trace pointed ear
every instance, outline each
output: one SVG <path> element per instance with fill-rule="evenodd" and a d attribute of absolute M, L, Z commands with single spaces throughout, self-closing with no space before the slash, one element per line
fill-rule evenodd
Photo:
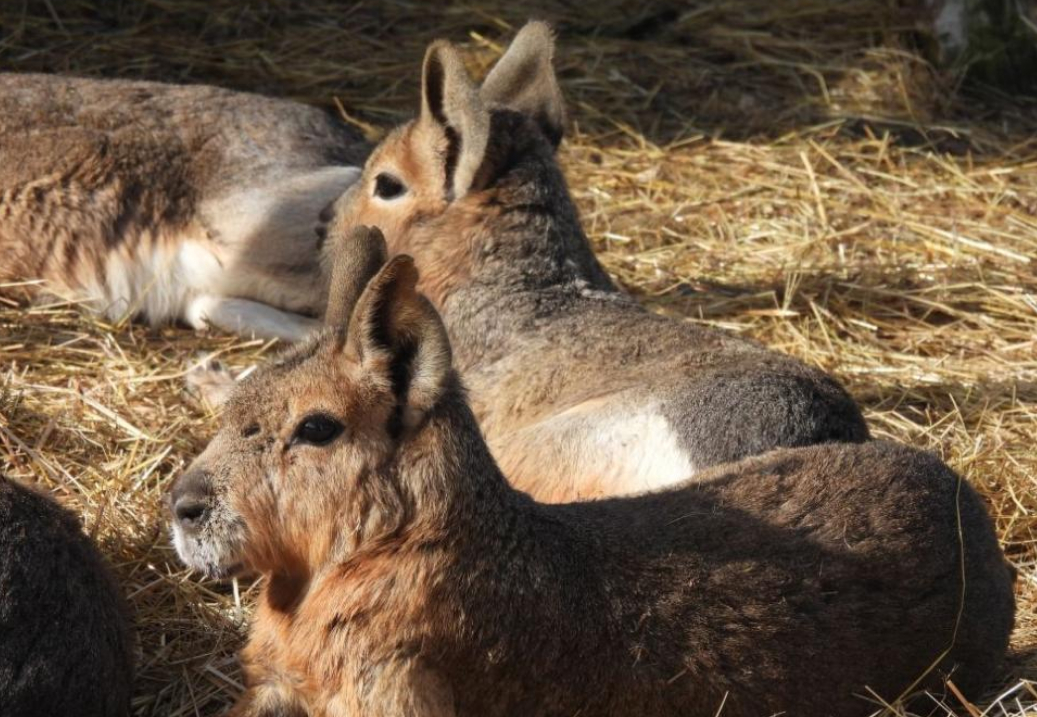
<path fill-rule="evenodd" d="M 490 116 L 455 47 L 444 41 L 436 41 L 427 50 L 423 67 L 421 121 L 440 126 L 446 134 L 448 143 L 446 158 L 446 189 L 450 198 L 461 197 L 473 188 L 478 189 L 479 174 L 485 158 L 489 136 Z"/>
<path fill-rule="evenodd" d="M 325 312 L 325 325 L 337 329 L 345 330 L 360 296 L 366 286 L 387 260 L 387 245 L 381 231 L 377 228 L 360 226 L 355 228 L 347 236 L 339 237 L 333 251 L 333 263 L 328 299 Z"/>
<path fill-rule="evenodd" d="M 564 104 L 553 66 L 554 40 L 550 26 L 543 22 L 534 21 L 526 24 L 517 35 L 506 52 L 496 64 L 483 83 L 480 94 L 486 105 L 498 105 L 526 114 L 535 120 L 552 143 L 557 147 L 564 133 L 565 115 Z"/>
<path fill-rule="evenodd" d="M 347 332 L 346 349 L 354 354 L 365 369 L 391 386 L 398 402 L 399 429 L 406 430 L 414 428 L 441 397 L 452 366 L 451 351 L 445 328 L 438 313 L 427 299 L 416 291 L 418 273 L 410 256 L 400 255 L 390 260 L 369 283 L 358 301 Z"/>

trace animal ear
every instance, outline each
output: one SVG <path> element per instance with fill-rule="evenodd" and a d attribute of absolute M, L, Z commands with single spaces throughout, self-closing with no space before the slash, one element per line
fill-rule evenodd
<path fill-rule="evenodd" d="M 345 330 L 363 290 L 387 260 L 387 245 L 381 231 L 377 228 L 360 226 L 353 229 L 348 235 L 339 238 L 332 251 L 333 261 L 328 299 L 325 312 L 325 325 L 337 329 Z"/>
<path fill-rule="evenodd" d="M 448 144 L 446 155 L 446 187 L 451 199 L 463 196 L 471 190 L 480 188 L 480 170 L 483 165 L 489 138 L 490 116 L 456 49 L 446 41 L 435 41 L 427 50 L 424 61 L 422 79 L 422 122 L 437 125 L 445 132 Z"/>
<path fill-rule="evenodd" d="M 544 22 L 534 21 L 526 24 L 517 35 L 506 52 L 496 64 L 485 80 L 479 93 L 485 103 L 509 108 L 532 117 L 555 146 L 559 144 L 564 133 L 565 115 L 564 103 L 553 66 L 554 38 L 550 26 Z"/>
<path fill-rule="evenodd" d="M 398 255 L 389 261 L 364 289 L 351 318 L 346 341 L 346 350 L 351 352 L 374 378 L 390 386 L 398 401 L 398 429 L 409 430 L 416 426 L 441 397 L 452 366 L 451 351 L 446 331 L 440 316 L 428 300 L 416 291 L 418 273 L 410 256 Z"/>

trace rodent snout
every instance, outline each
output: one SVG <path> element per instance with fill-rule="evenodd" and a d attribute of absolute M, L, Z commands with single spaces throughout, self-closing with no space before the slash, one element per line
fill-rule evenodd
<path fill-rule="evenodd" d="M 207 472 L 197 469 L 191 469 L 177 480 L 170 494 L 170 508 L 174 519 L 179 527 L 187 533 L 195 532 L 203 525 L 210 511 L 211 494 L 209 488 L 209 476 Z"/>

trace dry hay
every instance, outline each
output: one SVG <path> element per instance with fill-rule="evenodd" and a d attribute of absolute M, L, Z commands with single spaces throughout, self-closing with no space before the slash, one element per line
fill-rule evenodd
<path fill-rule="evenodd" d="M 362 3 L 208 0 L 52 0 L 32 3 L 0 1 L 0 62 L 4 68 L 206 82 L 340 106 L 372 134 L 406 116 L 415 105 L 419 62 L 426 42 L 439 35 L 466 43 L 477 71 L 491 63 L 518 24 L 530 16 L 554 19 L 563 32 L 558 62 L 574 125 L 562 153 L 586 226 L 609 271 L 655 310 L 747 334 L 837 374 L 863 404 L 875 433 L 936 451 L 986 495 L 1008 555 L 1020 571 L 1014 655 L 1001 687 L 978 707 L 951 700 L 936 713 L 1014 715 L 1037 712 L 1037 451 L 1037 113 L 1026 99 L 952 92 L 910 48 L 916 21 L 893 0 L 736 0 L 693 4 L 599 2 L 581 12 L 575 3 L 488 2 L 435 6 L 404 1 Z M 242 689 L 234 651 L 240 644 L 255 586 L 235 588 L 202 581 L 182 570 L 167 542 L 161 510 L 163 491 L 211 434 L 214 419 L 183 395 L 180 380 L 191 356 L 215 350 L 237 367 L 265 359 L 271 346 L 179 330 L 105 325 L 62 305 L 24 309 L 0 304 L 0 463 L 12 476 L 44 484 L 79 511 L 115 565 L 136 610 L 142 651 L 135 709 L 137 715 L 214 715 Z"/>

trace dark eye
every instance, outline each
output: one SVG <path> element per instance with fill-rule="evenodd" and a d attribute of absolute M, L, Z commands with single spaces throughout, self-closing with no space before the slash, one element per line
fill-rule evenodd
<path fill-rule="evenodd" d="M 254 436 L 260 432 L 260 426 L 256 423 L 252 423 L 243 430 L 241 434 L 243 438 L 248 438 Z"/>
<path fill-rule="evenodd" d="M 293 437 L 293 443 L 307 443 L 319 446 L 328 444 L 342 432 L 344 427 L 341 423 L 327 415 L 317 414 L 304 418 L 296 427 Z"/>
<path fill-rule="evenodd" d="M 392 175 L 385 173 L 381 173 L 376 176 L 375 182 L 374 195 L 382 199 L 389 200 L 399 197 L 407 190 L 401 181 Z"/>

